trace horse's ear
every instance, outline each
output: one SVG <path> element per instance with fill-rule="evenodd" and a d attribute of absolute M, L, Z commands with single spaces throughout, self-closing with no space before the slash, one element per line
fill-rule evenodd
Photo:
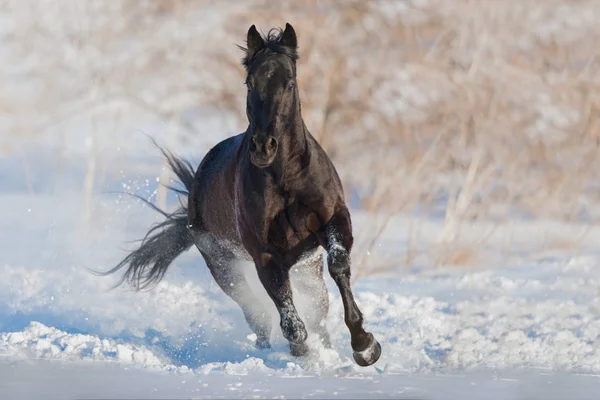
<path fill-rule="evenodd" d="M 281 38 L 280 41 L 282 45 L 295 49 L 297 48 L 297 37 L 294 28 L 288 23 L 286 23 L 286 26 Z"/>
<path fill-rule="evenodd" d="M 249 29 L 247 35 L 247 59 L 251 59 L 256 52 L 260 51 L 264 46 L 265 42 L 253 24 Z"/>

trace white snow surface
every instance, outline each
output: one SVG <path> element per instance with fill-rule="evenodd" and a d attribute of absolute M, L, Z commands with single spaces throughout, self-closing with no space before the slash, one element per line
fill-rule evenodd
<path fill-rule="evenodd" d="M 80 213 L 74 192 L 57 195 L 4 194 L 2 242 L 5 259 L 0 268 L 0 392 L 3 398 L 97 397 L 101 396 L 170 398 L 174 396 L 197 397 L 332 397 L 454 398 L 526 398 L 556 398 L 561 392 L 571 398 L 593 398 L 600 387 L 600 351 L 598 344 L 600 317 L 598 257 L 593 254 L 550 257 L 501 265 L 419 271 L 397 271 L 387 276 L 363 277 L 354 284 L 357 301 L 364 314 L 367 328 L 382 343 L 383 355 L 376 365 L 362 369 L 353 363 L 340 295 L 328 278 L 331 304 L 327 325 L 332 335 L 333 349 L 327 350 L 311 339 L 313 351 L 304 358 L 291 358 L 275 320 L 272 350 L 255 350 L 253 338 L 238 307 L 214 284 L 199 254 L 194 249 L 183 255 L 155 289 L 138 293 L 122 288 L 110 290 L 117 277 L 99 278 L 88 271 L 106 269 L 124 255 L 124 243 L 140 236 L 154 219 L 152 212 L 139 203 L 122 198 L 118 204 L 100 195 L 95 209 L 102 228 L 87 232 L 77 223 Z M 124 384 L 108 387 L 101 382 L 114 379 Z M 35 385 L 40 378 L 52 384 Z"/>

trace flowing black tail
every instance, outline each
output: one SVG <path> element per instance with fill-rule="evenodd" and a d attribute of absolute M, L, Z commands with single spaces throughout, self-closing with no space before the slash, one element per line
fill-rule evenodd
<path fill-rule="evenodd" d="M 189 249 L 194 243 L 193 237 L 187 226 L 188 222 L 188 214 L 187 207 L 183 201 L 180 208 L 170 214 L 165 212 L 141 197 L 134 195 L 142 200 L 165 217 L 164 221 L 153 226 L 142 240 L 140 246 L 123 259 L 117 266 L 106 272 L 95 272 L 99 275 L 105 276 L 116 272 L 124 267 L 128 266 L 124 274 L 115 287 L 119 286 L 126 282 L 138 290 L 146 288 L 151 285 L 159 282 L 164 276 L 170 264 L 181 254 Z M 194 178 L 194 169 L 190 163 L 161 148 L 157 145 L 167 160 L 168 164 L 185 188 L 185 190 L 178 189 L 168 186 L 169 189 L 187 197 L 191 189 Z"/>

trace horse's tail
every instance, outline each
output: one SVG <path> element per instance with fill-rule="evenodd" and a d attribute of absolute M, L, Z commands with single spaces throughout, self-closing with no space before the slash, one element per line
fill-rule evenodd
<path fill-rule="evenodd" d="M 153 284 L 157 284 L 164 276 L 170 264 L 181 254 L 189 249 L 195 243 L 191 232 L 188 228 L 188 211 L 185 202 L 181 200 L 181 207 L 169 214 L 142 198 L 137 196 L 155 210 L 165 216 L 165 220 L 153 226 L 142 240 L 138 248 L 125 257 L 118 265 L 108 271 L 96 273 L 104 276 L 114 273 L 127 266 L 125 273 L 115 286 L 116 287 L 126 282 L 138 290 L 146 288 Z M 189 196 L 194 178 L 194 169 L 190 163 L 159 147 L 165 157 L 171 169 L 185 188 L 185 190 L 178 189 L 168 186 L 169 189 L 185 197 Z"/>

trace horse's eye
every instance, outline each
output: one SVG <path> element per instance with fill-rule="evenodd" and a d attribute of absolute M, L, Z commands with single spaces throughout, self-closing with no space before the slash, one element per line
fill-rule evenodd
<path fill-rule="evenodd" d="M 296 86 L 294 82 L 290 83 L 288 86 L 288 90 L 290 91 L 294 90 L 294 89 Z"/>

